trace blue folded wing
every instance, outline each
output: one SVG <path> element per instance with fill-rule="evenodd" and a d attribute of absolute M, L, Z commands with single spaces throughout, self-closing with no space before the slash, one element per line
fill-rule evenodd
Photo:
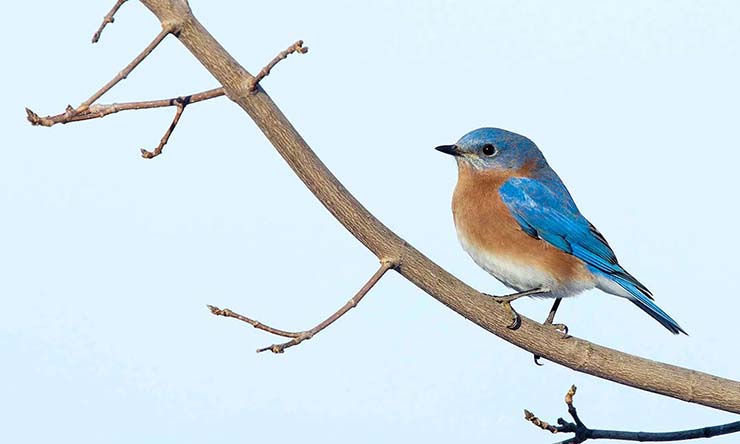
<path fill-rule="evenodd" d="M 499 193 L 504 203 L 524 231 L 531 236 L 540 238 L 561 250 L 577 257 L 592 267 L 607 273 L 621 274 L 626 272 L 618 265 L 615 255 L 604 238 L 585 217 L 581 215 L 571 197 L 563 185 L 559 182 L 545 181 L 529 178 L 511 178 L 500 187 Z"/>
<path fill-rule="evenodd" d="M 533 237 L 541 239 L 555 247 L 582 260 L 592 273 L 605 277 L 615 282 L 633 296 L 632 301 L 673 333 L 684 332 L 675 321 L 652 302 L 652 295 L 648 289 L 620 266 L 614 253 L 601 233 L 580 213 L 567 190 L 556 176 L 543 179 L 513 177 L 500 186 L 499 193 L 503 202 L 524 232 Z"/>

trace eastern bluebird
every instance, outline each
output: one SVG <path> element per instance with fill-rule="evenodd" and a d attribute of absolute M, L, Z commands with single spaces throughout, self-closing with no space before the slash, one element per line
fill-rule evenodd
<path fill-rule="evenodd" d="M 511 310 L 513 320 L 511 328 L 515 328 L 519 318 L 508 303 L 522 296 L 533 295 L 556 298 L 546 324 L 551 324 L 561 299 L 595 287 L 607 293 L 628 299 L 674 334 L 686 333 L 674 320 L 654 303 L 651 292 L 621 266 L 605 238 L 579 211 L 565 186 L 534 143 L 526 137 L 502 129 L 480 128 L 465 135 L 454 145 L 438 146 L 436 150 L 455 156 L 458 167 L 458 181 L 453 195 L 452 208 L 457 234 L 462 246 L 477 264 L 507 286 L 520 293 L 496 298 Z M 567 327 L 558 325 L 567 332 Z"/>

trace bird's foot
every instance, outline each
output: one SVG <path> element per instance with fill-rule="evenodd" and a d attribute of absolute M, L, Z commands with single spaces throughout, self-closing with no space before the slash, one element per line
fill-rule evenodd
<path fill-rule="evenodd" d="M 513 308 L 511 304 L 511 300 L 507 300 L 508 296 L 497 296 L 483 293 L 483 295 L 491 298 L 498 303 L 502 305 L 507 312 L 511 318 L 511 323 L 506 327 L 513 330 L 518 329 L 521 324 L 521 319 L 519 315 Z"/>
<path fill-rule="evenodd" d="M 568 332 L 569 332 L 568 326 L 566 324 L 558 323 L 555 323 L 551 324 L 544 324 L 550 326 L 562 334 L 562 339 L 567 339 L 569 336 Z"/>
<path fill-rule="evenodd" d="M 512 302 L 522 297 L 545 293 L 550 291 L 549 289 L 543 287 L 502 296 L 497 296 L 486 294 L 483 295 L 490 297 L 498 303 L 502 304 L 504 308 L 509 314 L 511 318 L 511 323 L 506 327 L 513 330 L 518 329 L 521 324 L 521 318 L 511 305 Z"/>
<path fill-rule="evenodd" d="M 506 327 L 512 330 L 515 330 L 519 328 L 521 324 L 521 317 L 514 309 L 511 305 L 510 301 L 501 301 L 501 303 L 506 311 L 507 311 L 511 318 L 511 323 Z"/>
<path fill-rule="evenodd" d="M 547 321 L 542 325 L 547 327 L 551 327 L 557 332 L 561 333 L 561 339 L 566 339 L 570 337 L 568 334 L 569 329 L 566 324 L 547 322 Z M 541 366 L 544 365 L 538 361 L 541 359 L 541 356 L 535 354 L 533 356 L 535 365 Z"/>

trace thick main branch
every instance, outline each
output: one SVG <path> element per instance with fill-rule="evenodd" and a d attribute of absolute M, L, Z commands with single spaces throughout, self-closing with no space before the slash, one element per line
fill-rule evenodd
<path fill-rule="evenodd" d="M 522 316 L 520 329 L 514 331 L 507 329 L 510 319 L 499 305 L 468 286 L 430 260 L 384 225 L 355 199 L 320 160 L 261 87 L 251 94 L 249 86 L 253 76 L 242 67 L 195 18 L 185 0 L 141 0 L 160 20 L 164 27 L 175 26 L 180 31 L 177 36 L 181 42 L 223 86 L 228 97 L 244 109 L 306 186 L 345 228 L 378 257 L 399 257 L 398 272 L 421 289 L 462 316 L 511 343 L 539 356 L 572 369 L 633 387 L 731 412 L 740 413 L 740 383 L 700 372 L 634 356 L 576 338 L 562 339 L 559 333 Z"/>

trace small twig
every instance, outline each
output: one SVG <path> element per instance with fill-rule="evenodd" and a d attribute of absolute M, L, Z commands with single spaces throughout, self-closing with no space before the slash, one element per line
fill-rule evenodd
<path fill-rule="evenodd" d="M 233 318 L 249 324 L 256 328 L 278 336 L 293 338 L 300 336 L 300 333 L 290 332 L 270 327 L 260 322 L 237 313 L 229 309 L 221 309 L 215 306 L 207 305 L 212 314 L 219 316 L 221 316 Z"/>
<path fill-rule="evenodd" d="M 113 87 L 119 82 L 127 77 L 161 42 L 168 35 L 175 29 L 171 27 L 165 27 L 141 53 L 112 79 L 78 107 L 74 109 L 70 104 L 66 107 L 65 112 L 56 116 L 41 117 L 26 107 L 27 118 L 32 125 L 51 126 L 57 123 L 66 123 L 78 120 L 86 120 L 86 118 L 75 119 L 82 114 L 92 115 L 97 113 L 88 113 L 93 103 Z"/>
<path fill-rule="evenodd" d="M 726 424 L 695 429 L 669 432 L 637 432 L 610 430 L 590 429 L 580 420 L 573 402 L 577 387 L 573 385 L 565 395 L 565 402 L 568 408 L 568 412 L 575 422 L 568 422 L 562 418 L 558 418 L 558 426 L 552 425 L 540 419 L 528 410 L 524 410 L 525 419 L 541 429 L 556 433 L 574 433 L 575 436 L 556 444 L 580 444 L 590 439 L 594 440 L 601 439 L 632 441 L 647 442 L 645 441 L 655 442 L 678 441 L 718 436 L 740 431 L 740 421 Z"/>
<path fill-rule="evenodd" d="M 111 10 L 104 17 L 102 22 L 98 29 L 95 33 L 92 38 L 92 42 L 93 44 L 98 42 L 103 31 L 107 24 L 115 22 L 114 16 L 118 10 L 127 0 L 117 0 L 115 4 Z"/>
<path fill-rule="evenodd" d="M 66 106 L 65 112 L 56 116 L 40 117 L 34 112 L 26 107 L 27 118 L 32 125 L 51 126 L 57 123 L 66 123 L 79 120 L 85 120 L 96 117 L 101 112 L 90 111 L 92 104 L 119 82 L 127 77 L 161 42 L 167 35 L 175 30 L 171 27 L 165 27 L 141 53 L 112 79 L 88 99 L 76 108 L 74 108 L 70 105 Z M 118 110 L 99 115 L 99 117 L 112 113 Z M 87 116 L 83 118 L 78 118 L 78 116 L 83 115 Z M 163 106 L 172 106 L 170 105 L 160 105 Z"/>
<path fill-rule="evenodd" d="M 41 117 L 30 109 L 26 108 L 27 118 L 32 125 L 37 125 L 49 127 L 58 124 L 63 124 L 99 118 L 122 111 L 147 109 L 174 106 L 178 106 L 179 102 L 187 100 L 188 104 L 192 104 L 198 102 L 222 96 L 225 94 L 224 89 L 221 87 L 206 91 L 189 95 L 166 99 L 146 101 L 106 104 L 96 104 L 90 105 L 88 109 L 82 112 L 76 114 L 64 113 L 52 116 Z"/>
<path fill-rule="evenodd" d="M 383 276 L 388 270 L 394 268 L 398 265 L 398 261 L 394 260 L 383 260 L 380 267 L 365 284 L 347 303 L 334 313 L 323 321 L 311 329 L 299 332 L 291 332 L 278 329 L 268 326 L 260 322 L 234 312 L 228 309 L 221 309 L 215 306 L 207 305 L 211 312 L 216 315 L 234 318 L 247 323 L 256 328 L 278 336 L 291 338 L 291 340 L 283 343 L 275 344 L 262 348 L 258 349 L 257 352 L 271 351 L 274 353 L 282 353 L 288 348 L 297 345 L 306 340 L 310 339 L 333 323 L 353 308 L 357 306 L 364 297 Z"/>
<path fill-rule="evenodd" d="M 308 53 L 308 47 L 303 47 L 303 40 L 298 40 L 286 49 L 287 50 L 282 51 L 274 58 L 254 77 L 250 81 L 248 89 L 251 92 L 255 91 L 258 85 L 263 78 L 270 74 L 271 69 L 290 54 L 297 52 L 303 54 Z"/>
<path fill-rule="evenodd" d="M 190 102 L 187 97 L 180 99 L 179 97 L 176 101 L 177 110 L 172 122 L 157 146 L 154 151 L 149 151 L 145 149 L 140 149 L 143 158 L 151 159 L 160 155 L 169 138 L 177 125 L 185 108 Z"/>
<path fill-rule="evenodd" d="M 553 434 L 561 432 L 558 427 L 552 425 L 545 421 L 540 419 L 531 412 L 525 408 L 524 415 L 526 420 L 532 422 L 536 426 L 544 430 L 550 431 Z"/>
<path fill-rule="evenodd" d="M 168 35 L 174 31 L 174 27 L 164 27 L 156 37 L 152 41 L 139 55 L 104 86 L 74 110 L 75 113 L 83 112 L 103 95 L 131 73 L 164 39 Z"/>

